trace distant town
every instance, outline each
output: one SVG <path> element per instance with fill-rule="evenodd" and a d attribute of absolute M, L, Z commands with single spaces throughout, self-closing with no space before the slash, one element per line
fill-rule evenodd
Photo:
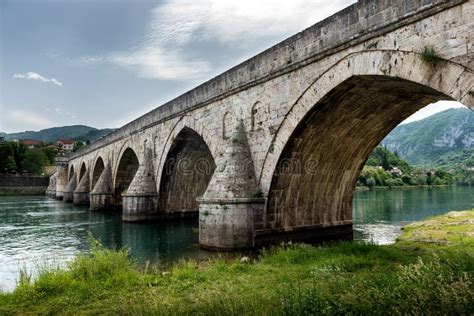
<path fill-rule="evenodd" d="M 44 146 L 58 151 L 59 152 L 70 152 L 84 146 L 88 143 L 83 141 L 78 140 L 78 141 L 71 139 L 60 139 L 53 143 L 46 144 L 39 140 L 33 139 L 24 139 L 20 140 L 14 139 L 13 142 L 21 143 L 25 145 L 28 149 L 32 149 Z M 4 137 L 0 137 L 0 143 L 6 142 L 5 141 Z"/>

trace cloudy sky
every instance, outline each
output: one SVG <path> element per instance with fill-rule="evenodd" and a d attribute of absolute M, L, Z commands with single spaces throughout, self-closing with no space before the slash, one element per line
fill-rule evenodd
<path fill-rule="evenodd" d="M 355 2 L 354 0 L 238 0 L 178 0 L 158 1 L 140 0 L 136 1 L 114 0 L 0 0 L 0 131 L 13 132 L 76 124 L 83 124 L 99 128 L 120 126 L 280 41 Z M 452 103 L 443 103 L 426 109 L 414 118 L 419 119 L 435 112 L 456 105 Z"/>

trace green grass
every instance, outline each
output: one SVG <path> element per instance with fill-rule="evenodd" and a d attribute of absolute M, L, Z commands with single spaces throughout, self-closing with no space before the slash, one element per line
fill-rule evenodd
<path fill-rule="evenodd" d="M 396 244 L 388 246 L 356 243 L 344 243 L 323 247 L 300 244 L 291 244 L 267 249 L 249 263 L 242 263 L 238 259 L 216 258 L 203 261 L 182 261 L 170 266 L 154 266 L 140 267 L 131 260 L 125 250 L 109 250 L 94 242 L 92 254 L 78 256 L 66 269 L 45 270 L 33 281 L 25 275 L 12 293 L 0 294 L 0 314 L 143 314 L 250 315 L 371 314 L 471 314 L 474 309 L 474 235 L 474 210 L 452 213 L 408 226 Z"/>

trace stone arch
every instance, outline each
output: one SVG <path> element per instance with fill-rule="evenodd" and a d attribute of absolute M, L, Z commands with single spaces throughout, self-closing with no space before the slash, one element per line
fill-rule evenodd
<path fill-rule="evenodd" d="M 86 175 L 87 171 L 87 167 L 85 161 L 83 161 L 81 165 L 80 171 L 79 174 L 78 183 L 80 182 L 84 175 Z"/>
<path fill-rule="evenodd" d="M 204 126 L 188 115 L 184 115 L 178 119 L 172 128 L 166 139 L 164 143 L 163 149 L 157 154 L 159 158 L 156 167 L 156 174 L 157 190 L 159 189 L 161 178 L 161 173 L 164 167 L 165 162 L 169 151 L 172 145 L 180 132 L 185 128 L 191 129 L 201 136 L 204 141 L 207 145 L 210 150 L 213 157 L 218 157 L 219 153 L 219 137 L 214 137 Z"/>
<path fill-rule="evenodd" d="M 351 54 L 329 69 L 313 82 L 291 108 L 272 141 L 272 149 L 268 153 L 261 173 L 260 182 L 268 198 L 265 214 L 265 228 L 287 229 L 301 227 L 350 224 L 352 220 L 352 197 L 357 178 L 368 156 L 385 135 L 406 118 L 428 104 L 440 100 L 457 100 L 474 110 L 474 103 L 471 93 L 474 82 L 473 70 L 448 61 L 443 61 L 435 65 L 424 64 L 418 54 L 399 51 L 371 51 Z"/>
<path fill-rule="evenodd" d="M 68 176 L 68 182 L 70 181 L 73 176 L 75 172 L 74 166 L 72 163 L 69 169 Z"/>
<path fill-rule="evenodd" d="M 90 190 L 91 192 L 94 188 L 100 176 L 104 170 L 105 169 L 105 165 L 104 161 L 101 156 L 98 156 L 95 160 L 95 162 L 92 171 L 91 178 L 91 186 Z"/>
<path fill-rule="evenodd" d="M 140 142 L 134 142 L 130 137 L 125 140 L 119 145 L 117 146 L 118 150 L 112 150 L 109 154 L 109 158 L 108 158 L 112 163 L 111 168 L 112 166 L 112 178 L 114 182 L 116 177 L 118 167 L 120 160 L 124 153 L 127 149 L 131 149 L 139 159 L 140 161 Z M 115 188 L 115 181 L 113 184 Z"/>
<path fill-rule="evenodd" d="M 216 167 L 215 161 L 210 149 L 201 135 L 194 130 L 184 125 L 170 143 L 166 156 L 163 162 L 158 186 L 159 190 L 159 203 L 158 208 L 159 212 L 169 215 L 178 214 L 181 216 L 187 214 L 196 213 L 198 210 L 197 198 L 203 195 L 208 185 Z"/>
<path fill-rule="evenodd" d="M 116 165 L 116 169 L 114 179 L 114 203 L 118 206 L 122 206 L 122 195 L 126 192 L 136 173 L 138 169 L 139 165 L 139 160 L 137 155 L 135 151 L 130 147 L 126 147 L 121 154 L 119 159 Z"/>

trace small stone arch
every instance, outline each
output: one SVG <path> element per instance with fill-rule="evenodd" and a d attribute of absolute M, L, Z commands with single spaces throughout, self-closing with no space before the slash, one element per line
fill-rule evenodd
<path fill-rule="evenodd" d="M 74 166 L 72 163 L 69 168 L 68 177 L 68 182 L 70 181 L 73 176 L 75 172 Z"/>
<path fill-rule="evenodd" d="M 101 156 L 98 156 L 95 160 L 92 171 L 91 178 L 91 186 L 90 190 L 91 192 L 94 188 L 100 176 L 104 170 L 105 169 L 105 165 L 104 161 Z"/>
<path fill-rule="evenodd" d="M 263 103 L 259 101 L 258 101 L 253 104 L 253 105 L 250 110 L 250 129 L 252 132 L 259 131 L 262 127 L 265 116 L 267 113 L 268 107 L 265 107 Z"/>
<path fill-rule="evenodd" d="M 126 150 L 129 148 L 134 151 L 134 152 L 140 160 L 140 145 L 139 143 L 137 147 L 137 143 L 133 142 L 131 138 L 127 138 L 126 140 L 122 142 L 120 146 L 116 146 L 120 149 L 116 150 L 113 150 L 110 156 L 111 156 L 111 161 L 113 162 L 112 167 L 112 178 L 114 182 L 115 180 L 117 171 L 120 160 Z M 115 186 L 115 183 L 112 184 Z"/>
<path fill-rule="evenodd" d="M 87 172 L 87 168 L 86 163 L 84 160 L 81 165 L 80 171 L 79 173 L 78 184 L 86 174 Z"/>
<path fill-rule="evenodd" d="M 115 205 L 120 206 L 122 205 L 122 195 L 126 192 L 132 181 L 139 167 L 139 161 L 138 156 L 134 150 L 130 147 L 126 147 L 122 152 L 118 161 L 117 161 L 115 174 L 113 179 L 114 195 L 114 201 Z"/>

